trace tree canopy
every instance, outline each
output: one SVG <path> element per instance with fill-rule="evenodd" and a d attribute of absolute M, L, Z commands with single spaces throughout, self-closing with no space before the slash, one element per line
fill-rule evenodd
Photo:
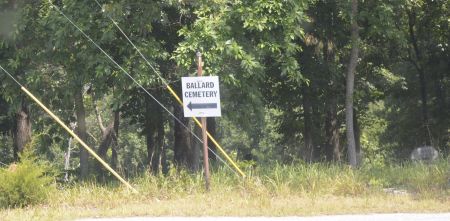
<path fill-rule="evenodd" d="M 362 1 L 290 0 L 217 0 L 183 1 L 166 0 L 144 1 L 105 0 L 91 1 L 32 1 L 0 0 L 0 64 L 47 105 L 85 141 L 117 169 L 129 176 L 147 170 L 166 173 L 171 168 L 185 168 L 196 172 L 200 165 L 199 132 L 189 118 L 184 118 L 180 106 L 167 90 L 167 84 L 181 94 L 181 77 L 196 75 L 196 51 L 203 53 L 205 75 L 219 75 L 223 117 L 208 120 L 208 130 L 242 167 L 265 163 L 320 162 L 349 162 L 353 165 L 368 164 L 380 165 L 406 160 L 413 149 L 422 146 L 432 146 L 447 155 L 450 145 L 449 87 L 450 2 L 443 0 Z M 108 177 L 79 145 L 73 146 L 70 137 L 25 96 L 6 74 L 0 73 L 0 141 L 0 161 L 6 163 L 19 159 L 18 154 L 26 148 L 32 149 L 62 169 L 68 154 L 72 152 L 67 171 L 74 171 L 74 177 Z M 128 72 L 147 92 L 123 73 Z M 223 158 L 211 143 L 211 151 Z M 222 161 L 214 161 L 214 165 L 223 166 Z"/>

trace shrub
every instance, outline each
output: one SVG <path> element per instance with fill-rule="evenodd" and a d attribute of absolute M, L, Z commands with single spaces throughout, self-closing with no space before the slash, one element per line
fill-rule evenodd
<path fill-rule="evenodd" d="M 54 180 L 53 171 L 51 167 L 44 163 L 37 161 L 37 159 L 30 154 L 22 155 L 20 163 L 10 165 L 9 168 L 0 168 L 0 207 L 22 207 L 33 204 L 44 202 L 47 198 L 49 191 L 54 190 Z"/>

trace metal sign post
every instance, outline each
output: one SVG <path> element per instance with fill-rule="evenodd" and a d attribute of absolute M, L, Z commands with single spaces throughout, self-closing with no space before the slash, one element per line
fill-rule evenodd
<path fill-rule="evenodd" d="M 205 184 L 206 190 L 209 191 L 210 189 L 210 180 L 209 165 L 208 150 L 208 146 L 207 141 L 208 141 L 206 132 L 207 130 L 207 124 L 206 117 L 201 117 L 202 130 L 203 148 L 203 162 L 204 166 Z M 202 78 L 202 59 L 201 54 L 202 53 L 198 52 L 196 53 L 198 65 L 198 76 Z M 192 107 L 191 103 L 187 105 L 190 105 L 192 109 Z"/>
<path fill-rule="evenodd" d="M 210 178 L 208 156 L 208 136 L 210 136 L 207 131 L 206 117 L 221 117 L 220 93 L 218 76 L 202 76 L 202 67 L 203 65 L 201 52 L 196 53 L 198 69 L 197 68 L 198 77 L 182 77 L 182 83 L 183 105 L 184 117 L 193 117 L 194 121 L 202 128 L 202 132 L 204 164 L 204 173 L 207 192 L 210 188 Z M 201 117 L 200 121 L 197 120 L 197 117 Z M 214 144 L 215 140 L 211 139 Z"/>

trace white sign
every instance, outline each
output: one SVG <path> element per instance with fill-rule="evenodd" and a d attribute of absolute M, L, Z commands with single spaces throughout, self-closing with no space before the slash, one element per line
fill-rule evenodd
<path fill-rule="evenodd" d="M 221 117 L 221 112 L 220 97 L 218 76 L 207 76 L 203 77 L 182 77 L 182 86 L 184 117 Z"/>

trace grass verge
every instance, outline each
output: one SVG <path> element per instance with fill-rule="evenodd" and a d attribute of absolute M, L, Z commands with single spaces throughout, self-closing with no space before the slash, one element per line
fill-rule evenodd
<path fill-rule="evenodd" d="M 143 176 L 131 181 L 138 190 L 140 194 L 133 194 L 115 183 L 100 185 L 93 183 L 78 184 L 73 186 L 64 186 L 52 192 L 47 203 L 21 208 L 0 210 L 1 220 L 69 220 L 84 217 L 149 216 L 301 216 L 335 214 L 374 213 L 419 212 L 450 212 L 450 168 L 448 160 L 444 160 L 434 165 L 412 164 L 379 168 L 364 168 L 352 170 L 345 166 L 315 164 L 311 165 L 295 165 L 285 166 L 277 165 L 270 167 L 254 169 L 249 179 L 242 180 L 226 171 L 220 170 L 213 171 L 211 192 L 205 193 L 201 175 L 172 172 L 167 176 Z M 388 189 L 396 189 L 401 191 L 385 191 Z"/>

